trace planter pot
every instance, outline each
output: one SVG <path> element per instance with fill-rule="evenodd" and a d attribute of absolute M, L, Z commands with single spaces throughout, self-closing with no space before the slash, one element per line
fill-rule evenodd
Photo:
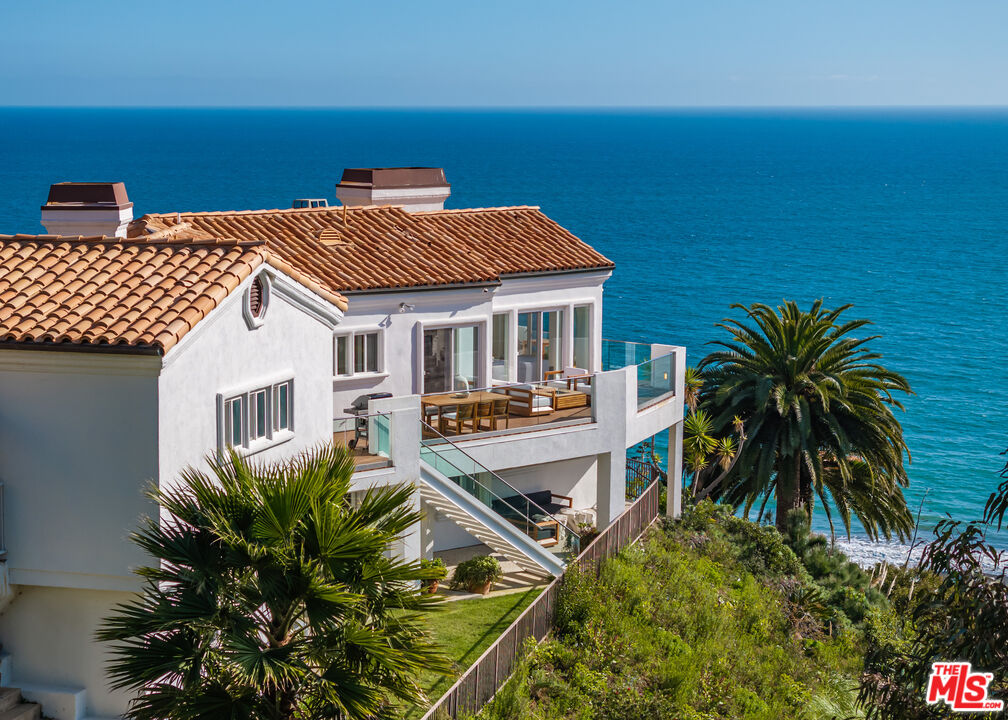
<path fill-rule="evenodd" d="M 439 586 L 439 580 L 433 580 L 426 583 L 423 588 L 425 593 L 429 595 L 434 594 L 438 590 Z"/>
<path fill-rule="evenodd" d="M 492 584 L 492 581 L 488 581 L 482 584 L 471 583 L 467 585 L 467 589 L 469 592 L 484 595 L 488 593 Z"/>

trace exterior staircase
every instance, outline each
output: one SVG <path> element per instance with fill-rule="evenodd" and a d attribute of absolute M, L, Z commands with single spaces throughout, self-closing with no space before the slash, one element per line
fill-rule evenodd
<path fill-rule="evenodd" d="M 446 438 L 427 425 L 427 433 L 431 438 L 422 440 L 420 470 L 420 494 L 424 503 L 505 558 L 515 563 L 523 570 L 534 574 L 556 576 L 562 574 L 568 558 L 577 554 L 580 538 L 561 521 L 534 503 L 495 473 L 484 467 Z M 501 509 L 508 511 L 506 516 L 499 513 Z"/>
<path fill-rule="evenodd" d="M 492 549 L 494 553 L 518 565 L 521 570 L 537 575 L 549 574 L 541 565 L 529 559 L 524 553 L 520 552 L 496 533 L 491 531 L 434 489 L 424 483 L 420 489 L 421 498 L 426 505 L 436 510 L 439 515 L 450 520 L 456 525 Z"/>
<path fill-rule="evenodd" d="M 39 720 L 41 716 L 41 706 L 36 703 L 24 702 L 20 688 L 0 687 L 0 720 Z"/>

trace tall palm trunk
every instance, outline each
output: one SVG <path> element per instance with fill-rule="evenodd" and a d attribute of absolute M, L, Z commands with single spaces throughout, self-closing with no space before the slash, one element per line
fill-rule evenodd
<path fill-rule="evenodd" d="M 778 530 L 783 533 L 785 529 L 785 523 L 788 513 L 793 510 L 801 507 L 800 485 L 801 465 L 801 456 L 797 455 L 793 460 L 786 458 L 781 460 L 778 467 L 776 487 L 775 491 L 776 501 L 776 512 L 775 523 Z"/>
<path fill-rule="evenodd" d="M 812 493 L 812 476 L 807 463 L 800 463 L 799 488 L 799 503 L 804 509 L 810 521 L 811 521 L 814 505 Z"/>

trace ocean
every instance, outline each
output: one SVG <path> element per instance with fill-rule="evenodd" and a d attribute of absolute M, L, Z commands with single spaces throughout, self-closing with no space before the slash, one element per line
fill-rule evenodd
<path fill-rule="evenodd" d="M 907 376 L 915 392 L 900 415 L 911 451 L 909 505 L 921 514 L 923 536 L 944 515 L 963 520 L 978 517 L 1003 465 L 1008 429 L 1008 110 L 528 111 L 96 109 L 0 109 L 0 233 L 42 232 L 38 215 L 50 183 L 65 180 L 123 180 L 136 212 L 288 207 L 294 197 L 334 197 L 333 187 L 345 166 L 442 165 L 453 188 L 448 207 L 534 204 L 615 261 L 616 270 L 605 291 L 604 337 L 685 345 L 692 365 L 710 351 L 709 342 L 725 335 L 714 324 L 726 316 L 740 317 L 732 303 L 826 300 L 827 306 L 854 303 L 846 317 L 869 318 L 886 366 Z M 815 525 L 827 529 L 820 510 Z"/>

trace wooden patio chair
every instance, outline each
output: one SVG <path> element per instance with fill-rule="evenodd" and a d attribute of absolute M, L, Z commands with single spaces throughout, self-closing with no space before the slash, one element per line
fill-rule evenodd
<path fill-rule="evenodd" d="M 481 401 L 477 403 L 474 424 L 475 430 L 479 432 L 482 419 L 490 417 L 492 410 L 492 401 L 486 400 L 488 401 Z"/>
<path fill-rule="evenodd" d="M 482 430 L 482 420 L 486 420 L 488 424 L 488 430 L 497 430 L 499 422 L 502 418 L 505 422 L 505 427 L 509 428 L 509 411 L 510 399 L 506 397 L 500 399 L 496 399 L 489 403 L 490 407 L 486 413 L 480 414 L 477 418 L 477 423 Z M 480 403 L 481 408 L 484 403 Z"/>
<path fill-rule="evenodd" d="M 472 403 L 466 403 L 457 405 L 455 410 L 441 415 L 439 431 L 444 435 L 450 427 L 455 435 L 459 435 L 463 434 L 465 430 L 465 425 L 467 422 L 471 424 L 475 433 L 476 427 L 476 422 L 475 418 L 476 404 Z"/>

